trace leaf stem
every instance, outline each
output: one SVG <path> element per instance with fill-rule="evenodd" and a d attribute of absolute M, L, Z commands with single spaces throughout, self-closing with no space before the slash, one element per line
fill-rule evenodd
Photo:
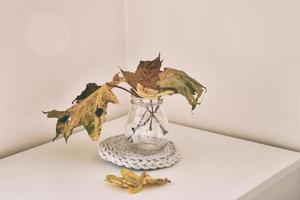
<path fill-rule="evenodd" d="M 152 119 L 153 117 L 157 123 L 158 123 L 160 127 L 163 132 L 163 133 L 165 136 L 168 132 L 163 126 L 160 122 L 155 115 L 155 113 L 150 111 L 148 107 L 147 110 L 151 115 L 150 118 L 152 115 Z M 156 109 L 155 111 L 156 113 L 158 109 Z"/>
<path fill-rule="evenodd" d="M 130 141 L 132 141 L 132 138 L 136 131 L 136 130 L 142 126 L 142 122 L 147 112 L 147 111 L 146 109 L 142 116 L 140 120 L 138 125 L 134 128 L 132 129 L 133 133 L 132 134 L 128 139 Z M 147 119 L 146 122 L 147 124 Z"/>
<path fill-rule="evenodd" d="M 151 117 L 149 128 L 150 131 L 152 131 L 152 129 L 153 117 Z M 150 101 L 151 109 L 152 115 L 153 113 L 153 108 L 152 99 Z"/>
<path fill-rule="evenodd" d="M 131 91 L 123 87 L 115 85 L 108 83 L 107 84 L 108 86 L 115 87 L 123 90 L 133 95 L 134 95 Z"/>

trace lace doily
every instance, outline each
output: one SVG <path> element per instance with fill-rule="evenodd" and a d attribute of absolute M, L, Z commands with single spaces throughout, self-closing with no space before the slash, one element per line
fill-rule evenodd
<path fill-rule="evenodd" d="M 119 166 L 122 166 L 128 168 L 148 170 L 151 169 L 165 168 L 174 165 L 179 160 L 179 156 L 173 143 L 169 141 L 162 150 L 157 153 L 149 155 L 144 155 L 137 153 L 133 147 L 132 143 L 128 141 L 129 140 L 123 135 L 124 134 L 108 138 L 101 142 L 98 149 L 99 154 L 101 158 L 105 160 L 113 163 Z"/>

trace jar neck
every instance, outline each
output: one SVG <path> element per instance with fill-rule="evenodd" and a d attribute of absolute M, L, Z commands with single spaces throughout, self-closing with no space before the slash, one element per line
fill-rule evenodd
<path fill-rule="evenodd" d="M 132 105 L 145 106 L 145 107 L 150 106 L 155 106 L 159 105 L 163 103 L 163 99 L 160 97 L 152 99 L 138 98 L 134 96 L 131 96 L 131 101 L 130 101 Z"/>

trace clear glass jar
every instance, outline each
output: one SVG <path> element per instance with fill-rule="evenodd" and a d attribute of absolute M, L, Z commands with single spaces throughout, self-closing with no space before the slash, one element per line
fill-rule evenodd
<path fill-rule="evenodd" d="M 137 98 L 133 96 L 131 98 L 131 109 L 128 115 L 128 119 L 126 124 L 125 133 L 126 138 L 131 142 L 133 147 L 137 153 L 148 155 L 156 153 L 163 149 L 168 142 L 165 136 L 168 132 L 168 120 L 165 113 L 162 108 L 163 99 L 159 98 L 150 100 L 149 99 Z"/>

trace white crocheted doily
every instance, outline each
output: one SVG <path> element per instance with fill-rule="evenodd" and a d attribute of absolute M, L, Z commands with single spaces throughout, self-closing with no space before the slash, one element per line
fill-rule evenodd
<path fill-rule="evenodd" d="M 157 153 L 149 155 L 143 155 L 136 152 L 132 146 L 132 143 L 128 141 L 128 140 L 124 134 L 108 138 L 101 142 L 98 149 L 99 154 L 101 158 L 105 160 L 113 163 L 119 166 L 122 166 L 128 168 L 148 170 L 151 169 L 165 168 L 174 165 L 179 160 L 179 156 L 173 143 L 169 141 L 162 150 Z"/>

